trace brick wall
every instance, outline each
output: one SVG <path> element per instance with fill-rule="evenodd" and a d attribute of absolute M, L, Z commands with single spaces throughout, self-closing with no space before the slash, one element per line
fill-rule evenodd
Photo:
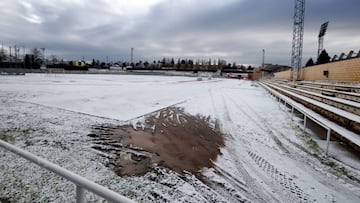
<path fill-rule="evenodd" d="M 291 71 L 289 70 L 287 71 L 285 71 L 274 73 L 275 78 L 278 79 L 290 79 L 290 73 Z"/>
<path fill-rule="evenodd" d="M 259 80 L 262 76 L 263 78 L 263 71 L 262 73 L 261 68 L 254 68 L 253 75 L 252 79 L 255 80 Z"/>
<path fill-rule="evenodd" d="M 360 82 L 360 57 L 338 61 L 304 68 L 301 69 L 301 80 L 311 80 L 332 81 L 344 81 L 355 82 L 353 81 Z M 283 72 L 279 72 L 274 74 L 276 79 L 290 79 L 290 74 L 288 70 Z M 327 76 L 324 73 L 324 71 L 328 73 Z"/>

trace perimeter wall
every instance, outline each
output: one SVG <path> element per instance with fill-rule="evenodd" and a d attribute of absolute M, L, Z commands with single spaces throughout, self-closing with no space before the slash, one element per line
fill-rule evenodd
<path fill-rule="evenodd" d="M 324 64 L 307 67 L 301 69 L 301 73 L 300 80 L 309 80 L 332 81 L 341 81 L 360 82 L 360 57 L 356 57 L 358 58 L 354 58 L 337 61 Z M 274 73 L 274 78 L 279 79 L 290 79 L 290 71 L 284 71 L 282 72 Z M 295 72 L 293 78 L 296 78 Z"/>

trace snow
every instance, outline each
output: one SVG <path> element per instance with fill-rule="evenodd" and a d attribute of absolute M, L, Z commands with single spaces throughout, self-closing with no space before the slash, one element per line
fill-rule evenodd
<path fill-rule="evenodd" d="M 204 81 L 199 82 L 192 78 L 174 77 L 169 81 L 166 77 L 148 76 L 134 76 L 128 81 L 129 77 L 122 75 L 31 75 L 31 78 L 38 78 L 35 80 L 28 80 L 29 75 L 14 81 L 12 78 L 2 80 L 2 90 L 9 92 L 16 91 L 29 95 L 26 99 L 26 101 L 47 106 L 54 107 L 96 116 L 121 120 L 126 120 L 172 105 L 183 102 L 206 89 L 217 85 L 218 80 Z M 142 79 L 145 77 L 150 78 L 151 83 Z M 25 101 L 24 99 L 18 99 L 21 101 Z M 184 85 L 177 85 L 180 83 Z"/>
<path fill-rule="evenodd" d="M 332 106 L 315 100 L 301 95 L 296 94 L 290 91 L 282 89 L 282 91 L 283 91 L 290 95 L 294 95 L 302 99 L 307 102 L 311 103 L 324 109 L 326 109 L 334 113 L 353 121 L 360 123 L 360 116 L 357 115 L 346 111 Z M 269 86 L 273 86 L 273 87 L 275 86 L 271 85 Z M 277 86 L 276 88 L 278 88 Z"/>
<path fill-rule="evenodd" d="M 300 111 L 304 112 L 306 115 L 322 125 L 326 128 L 333 130 L 338 133 L 345 138 L 353 143 L 357 146 L 360 146 L 360 137 L 355 133 L 327 119 L 315 112 L 309 109 L 308 109 L 303 105 L 295 102 L 291 99 L 284 95 L 282 95 L 273 91 L 272 92 L 278 95 L 289 104 L 290 104 Z M 311 103 L 315 104 L 325 109 L 335 109 L 335 108 L 329 105 L 321 103 L 315 100 L 310 99 L 300 95 L 296 95 L 304 99 Z M 349 113 L 339 109 L 333 110 L 334 113 L 338 113 L 339 115 L 343 115 L 343 113 L 349 114 Z M 290 92 L 286 90 L 282 90 L 290 94 L 295 95 L 297 94 Z M 352 115 L 353 117 L 357 117 L 356 116 L 360 119 L 360 117 L 356 115 Z"/>
<path fill-rule="evenodd" d="M 347 92 L 335 90 L 330 89 L 326 89 L 326 92 L 330 92 L 337 93 L 345 95 L 355 96 L 356 97 L 360 97 L 360 94 L 359 93 Z M 324 91 L 325 89 L 323 88 L 306 85 L 301 85 L 301 87 L 305 87 L 311 89 L 319 90 L 320 91 Z"/>
<path fill-rule="evenodd" d="M 196 77 L 125 75 L 98 75 L 28 74 L 24 76 L 1 76 L 0 81 L 0 138 L 7 141 L 48 160 L 137 201 L 146 202 L 239 202 L 243 201 L 260 202 L 360 202 L 360 186 L 356 178 L 360 180 L 360 169 L 344 164 L 342 156 L 346 156 L 346 163 L 356 165 L 360 162 L 358 157 L 345 153 L 337 154 L 339 148 L 330 148 L 330 154 L 336 154 L 336 159 L 324 157 L 321 141 L 319 149 L 311 149 L 304 140 L 312 136 L 302 132 L 296 119 L 290 119 L 289 113 L 258 84 L 250 81 L 215 78 L 211 80 L 205 78 L 200 82 Z M 211 116 L 211 127 L 219 126 L 225 138 L 225 146 L 221 148 L 222 155 L 214 160 L 215 168 L 205 168 L 201 171 L 207 181 L 206 185 L 189 172 L 182 175 L 167 169 L 155 166 L 151 172 L 139 177 L 119 177 L 104 165 L 106 158 L 99 155 L 98 151 L 92 150 L 88 135 L 91 131 L 92 126 L 98 124 L 131 124 L 135 127 L 141 127 L 144 121 L 144 115 L 172 105 L 182 107 L 188 113 L 205 117 Z M 13 198 L 20 202 L 69 202 L 74 201 L 75 191 L 74 185 L 44 170 L 9 152 L 0 149 L 0 198 Z M 87 192 L 87 200 L 94 202 L 102 202 L 101 198 Z M 331 161 L 335 166 L 324 165 L 323 161 Z M 336 168 L 343 168 L 347 173 L 336 172 Z M 351 180 L 349 174 L 356 179 Z"/>
<path fill-rule="evenodd" d="M 321 94 L 317 93 L 315 93 L 308 91 L 300 89 L 295 89 L 295 91 L 300 92 L 311 95 L 328 100 L 338 102 L 336 103 L 341 103 L 352 107 L 359 108 L 360 108 L 360 103 L 352 101 L 351 101 L 344 99 L 335 97 L 325 96 Z M 286 85 L 283 85 L 279 84 L 279 86 L 285 88 L 285 89 L 290 88 Z"/>
<path fill-rule="evenodd" d="M 338 82 L 334 81 L 336 82 L 326 81 L 321 82 L 319 81 L 315 82 L 309 81 L 303 81 L 300 83 L 309 84 L 322 85 L 327 86 L 325 85 L 330 86 L 342 87 L 349 88 L 359 88 L 360 86 L 358 83 L 359 82 L 345 82 L 345 84 L 341 82 Z"/>

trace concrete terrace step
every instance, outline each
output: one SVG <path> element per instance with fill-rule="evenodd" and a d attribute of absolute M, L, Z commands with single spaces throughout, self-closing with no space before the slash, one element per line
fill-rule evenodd
<path fill-rule="evenodd" d="M 338 108 L 352 113 L 357 115 L 360 116 L 360 103 L 358 102 L 351 101 L 344 99 L 322 94 L 316 93 L 309 91 L 291 87 L 288 86 L 275 83 L 270 83 L 272 84 L 286 89 L 299 94 L 327 104 Z"/>
<path fill-rule="evenodd" d="M 302 81 L 298 83 L 301 84 L 299 85 L 303 84 L 320 87 L 324 88 L 331 89 L 344 92 L 349 92 L 360 93 L 360 84 L 358 83 L 352 83 L 348 84 L 336 83 L 320 82 Z"/>
<path fill-rule="evenodd" d="M 344 138 L 355 148 L 360 151 L 360 135 L 347 129 L 317 113 L 303 105 L 295 101 L 289 97 L 284 95 L 274 89 L 278 89 L 277 88 L 273 86 L 266 83 L 260 83 L 260 85 L 277 97 L 289 104 L 299 111 L 303 114 L 306 115 L 314 121 L 320 125 L 326 128 L 328 128 L 340 135 L 340 136 Z M 355 118 L 356 116 L 353 118 L 359 122 L 360 118 Z M 321 106 L 325 107 L 327 105 L 321 104 Z M 312 100 L 306 97 L 302 99 L 305 99 Z M 314 103 L 318 103 L 320 102 L 314 101 Z M 296 96 L 302 97 L 304 97 L 300 95 Z M 292 92 L 287 92 L 290 93 Z"/>
<path fill-rule="evenodd" d="M 285 92 L 288 94 L 301 99 L 307 102 L 322 108 L 325 109 L 326 109 L 340 116 L 348 119 L 355 122 L 360 123 L 360 116 L 357 115 L 346 111 L 341 109 L 339 109 L 330 105 L 325 104 L 321 102 L 315 100 L 301 95 L 295 93 L 275 86 L 271 84 L 267 84 L 270 86 L 276 89 L 280 89 L 280 90 Z"/>
<path fill-rule="evenodd" d="M 357 102 L 360 102 L 360 94 L 358 93 L 344 91 L 340 91 L 335 88 L 335 90 L 333 89 L 329 89 L 315 86 L 300 84 L 293 84 L 285 82 L 279 82 L 286 85 L 293 86 L 297 88 L 306 90 L 318 93 L 324 93 L 322 92 L 331 93 L 335 95 L 335 97 L 344 99 Z"/>

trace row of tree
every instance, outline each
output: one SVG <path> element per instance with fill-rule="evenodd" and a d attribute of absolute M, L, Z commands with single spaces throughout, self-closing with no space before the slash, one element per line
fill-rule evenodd
<path fill-rule="evenodd" d="M 161 68 L 180 69 L 212 69 L 216 70 L 221 69 L 238 69 L 239 67 L 244 70 L 246 70 L 250 67 L 241 66 L 237 66 L 235 62 L 231 64 L 226 62 L 226 60 L 220 59 L 196 60 L 185 58 L 179 58 L 176 60 L 173 58 L 165 58 L 165 57 L 160 60 L 155 60 L 151 63 L 147 61 L 144 62 L 140 60 L 140 61 L 132 63 L 128 62 L 114 62 L 108 63 L 102 62 L 98 60 L 93 59 L 91 63 L 85 65 L 88 67 L 101 68 L 108 68 L 111 66 L 116 65 L 124 67 L 128 67 L 129 66 L 139 68 L 150 68 L 157 69 Z M 33 48 L 26 54 L 21 57 L 8 54 L 6 49 L 0 49 L 0 62 L 21 63 L 28 67 L 36 65 L 40 66 L 42 64 L 60 65 L 64 65 L 73 66 L 73 61 L 65 61 L 59 58 L 55 55 L 50 55 L 49 59 L 45 59 L 44 53 L 41 49 Z"/>
<path fill-rule="evenodd" d="M 8 53 L 8 51 L 4 49 L 0 49 L 0 62 L 2 62 L 6 61 L 10 62 L 29 61 L 27 62 L 31 61 L 34 63 L 42 64 L 44 57 L 43 53 L 40 49 L 36 48 L 32 48 L 29 53 L 21 56 L 20 54 L 16 54 L 12 55 Z"/>
<path fill-rule="evenodd" d="M 210 60 L 196 60 L 184 58 L 185 59 L 179 58 L 176 60 L 173 58 L 164 58 L 161 60 L 155 60 L 151 62 L 147 61 L 144 62 L 141 60 L 137 62 L 129 63 L 131 62 L 113 62 L 109 63 L 101 62 L 98 60 L 93 59 L 91 63 L 86 65 L 90 67 L 106 68 L 113 65 L 123 67 L 128 67 L 130 66 L 135 68 L 156 69 L 191 69 L 195 70 L 200 69 L 210 69 L 215 70 L 227 68 L 227 69 L 231 69 L 231 68 L 235 69 L 239 68 L 235 62 L 231 64 L 229 63 L 227 64 L 225 60 L 220 59 L 216 60 L 208 59 Z M 244 66 L 239 67 L 241 68 L 248 69 Z"/>

